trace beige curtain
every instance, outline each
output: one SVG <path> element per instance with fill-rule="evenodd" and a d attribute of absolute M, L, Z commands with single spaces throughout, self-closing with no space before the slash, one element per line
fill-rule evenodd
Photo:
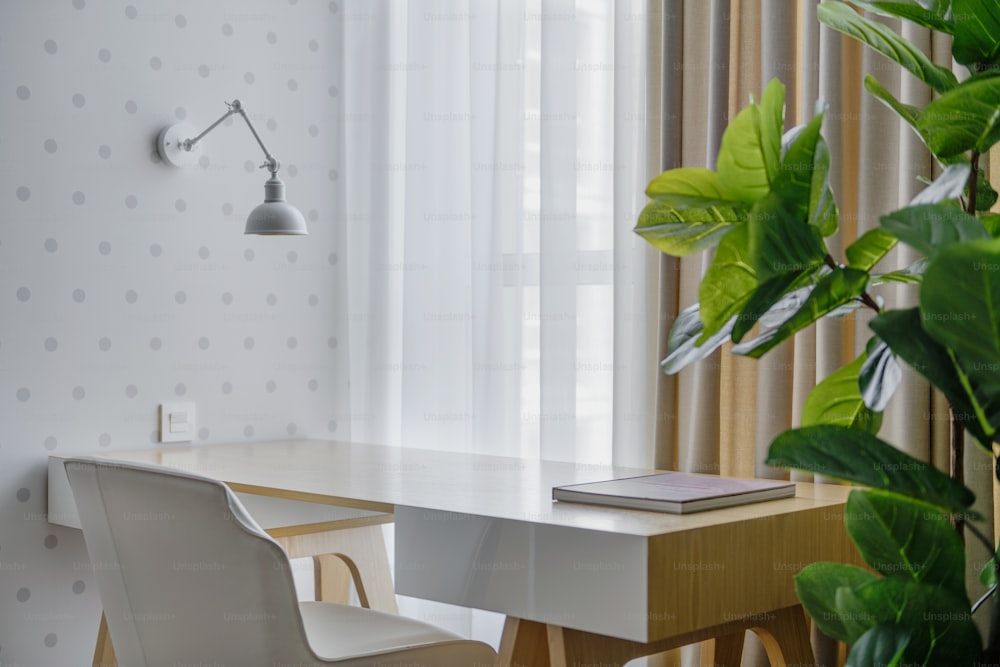
<path fill-rule="evenodd" d="M 829 105 L 823 131 L 832 151 L 834 186 L 840 210 L 841 230 L 830 246 L 835 257 L 843 260 L 842 249 L 864 232 L 878 225 L 879 216 L 902 206 L 923 187 L 916 177 L 931 175 L 932 160 L 912 131 L 862 89 L 864 74 L 871 73 L 905 102 L 922 106 L 931 99 L 927 87 L 884 58 L 817 23 L 816 0 L 650 0 L 661 13 L 661 167 L 702 166 L 713 168 L 721 134 L 730 119 L 775 76 L 787 85 L 787 128 L 811 118 L 818 97 Z M 805 397 L 816 383 L 859 354 L 870 335 L 864 311 L 857 316 L 821 322 L 758 361 L 732 356 L 726 348 L 676 376 L 660 376 L 657 389 L 656 467 L 741 476 L 784 477 L 789 473 L 763 465 L 769 444 L 780 432 L 797 425 Z M 916 456 L 948 470 L 947 404 L 910 372 L 888 408 L 880 437 Z M 664 256 L 660 263 L 660 341 L 664 341 L 675 314 L 697 300 L 697 285 L 711 258 L 708 253 L 679 261 Z M 988 458 L 970 443 L 966 458 L 965 481 L 979 497 L 979 509 L 993 521 L 993 479 Z M 950 43 L 931 40 L 929 32 L 906 25 L 902 33 L 942 64 L 950 64 Z M 905 306 L 917 298 L 913 286 L 875 288 L 890 307 Z M 978 569 L 985 559 L 980 544 L 969 542 L 969 587 L 972 600 L 979 598 Z M 698 664 L 697 647 L 649 660 L 651 665 Z M 837 664 L 837 647 L 817 635 L 814 639 L 820 664 Z M 744 665 L 767 665 L 767 660 L 755 638 L 747 636 Z M 917 258 L 909 248 L 899 248 L 879 268 L 901 268 Z"/>

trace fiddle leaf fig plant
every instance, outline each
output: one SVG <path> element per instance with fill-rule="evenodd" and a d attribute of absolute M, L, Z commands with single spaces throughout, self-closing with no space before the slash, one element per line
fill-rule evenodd
<path fill-rule="evenodd" d="M 864 353 L 814 386 L 805 403 L 800 427 L 783 433 L 771 444 L 767 464 L 812 472 L 859 485 L 847 499 L 844 524 L 869 570 L 836 563 L 812 563 L 796 574 L 796 590 L 804 606 L 823 632 L 850 645 L 847 665 L 983 665 L 1000 663 L 1000 608 L 996 591 L 998 561 L 995 547 L 978 524 L 983 518 L 972 508 L 976 498 L 962 480 L 965 432 L 991 460 L 1000 422 L 1000 216 L 987 213 L 998 197 L 978 161 L 1000 138 L 1000 0 L 915 0 L 826 2 L 817 7 L 818 20 L 882 54 L 928 86 L 936 98 L 923 108 L 901 102 L 872 75 L 865 76 L 864 88 L 915 132 L 938 164 L 938 175 L 906 206 L 882 214 L 878 228 L 867 231 L 835 258 L 825 240 L 838 232 L 838 208 L 829 182 L 830 152 L 822 136 L 823 104 L 805 124 L 784 131 L 785 85 L 775 79 L 733 119 L 722 136 L 715 170 L 696 168 L 669 169 L 648 184 L 649 200 L 634 230 L 660 251 L 679 257 L 715 250 L 698 290 L 699 301 L 680 312 L 669 335 L 663 372 L 676 373 L 731 341 L 733 354 L 758 358 L 822 318 L 841 317 L 863 307 L 875 312 Z M 878 438 L 883 413 L 900 381 L 904 364 L 922 376 L 950 402 L 952 469 L 949 475 Z M 906 38 L 865 12 L 901 19 L 950 36 L 954 61 L 969 69 L 962 81 L 948 68 L 936 64 Z M 988 593 L 973 605 L 966 589 L 966 532 L 983 544 L 989 562 L 981 574 Z M 912 286 L 919 306 L 888 310 L 876 291 L 886 282 Z M 877 273 L 878 264 L 900 242 L 924 255 L 906 268 Z M 972 616 L 985 603 L 992 614 L 983 638 Z"/>

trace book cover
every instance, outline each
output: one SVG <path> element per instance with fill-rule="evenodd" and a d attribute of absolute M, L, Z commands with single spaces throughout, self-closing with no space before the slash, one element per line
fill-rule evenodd
<path fill-rule="evenodd" d="M 669 472 L 635 477 L 553 487 L 553 500 L 604 505 L 632 509 L 648 510 L 675 513 L 687 513 L 794 496 L 796 487 L 792 481 L 730 478 L 704 474 L 676 472 Z"/>

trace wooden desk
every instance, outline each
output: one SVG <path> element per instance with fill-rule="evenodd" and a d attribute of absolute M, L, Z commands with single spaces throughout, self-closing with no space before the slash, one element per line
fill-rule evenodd
<path fill-rule="evenodd" d="M 102 458 L 161 464 L 221 479 L 240 493 L 376 512 L 393 512 L 396 525 L 395 588 L 399 594 L 496 611 L 508 616 L 500 648 L 503 663 L 543 667 L 584 664 L 620 665 L 630 659 L 709 638 L 717 638 L 715 656 L 702 658 L 708 664 L 738 664 L 745 629 L 760 634 L 773 664 L 814 664 L 805 617 L 795 595 L 792 576 L 806 564 L 819 560 L 860 563 L 842 523 L 847 488 L 798 483 L 797 497 L 683 516 L 605 508 L 551 501 L 551 486 L 642 474 L 652 471 L 312 440 L 298 440 L 102 453 Z"/>

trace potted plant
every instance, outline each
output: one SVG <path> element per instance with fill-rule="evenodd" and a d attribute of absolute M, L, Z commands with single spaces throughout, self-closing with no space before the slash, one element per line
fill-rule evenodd
<path fill-rule="evenodd" d="M 1000 139 L 1000 2 L 996 0 L 908 0 L 852 2 L 826 1 L 817 8 L 820 21 L 888 57 L 929 86 L 936 98 L 923 109 L 899 102 L 873 75 L 865 77 L 865 89 L 906 121 L 940 165 L 939 173 L 907 207 L 884 213 L 877 228 L 862 235 L 835 259 L 824 241 L 838 229 L 837 207 L 829 182 L 830 154 L 821 134 L 823 108 L 805 125 L 783 132 L 784 86 L 776 79 L 727 126 L 714 170 L 678 167 L 653 179 L 635 231 L 663 252 L 680 257 L 713 248 L 716 252 L 699 286 L 699 302 L 680 313 L 671 329 L 663 371 L 673 374 L 732 340 L 732 353 L 758 358 L 817 320 L 865 308 L 875 311 L 865 352 L 818 384 L 807 396 L 800 428 L 784 432 L 771 445 L 767 462 L 857 483 L 846 504 L 845 525 L 870 570 L 834 563 L 812 563 L 796 575 L 796 590 L 806 610 L 825 633 L 849 644 L 848 665 L 996 665 L 1000 659 L 1000 612 L 996 592 L 997 551 L 971 508 L 975 497 L 961 479 L 966 432 L 984 456 L 993 457 L 1000 415 L 1000 218 L 987 212 L 997 198 L 979 166 L 980 156 Z M 900 380 L 900 364 L 909 365 L 950 401 L 952 474 L 946 474 L 877 438 L 883 412 Z M 858 9 L 899 18 L 951 36 L 954 60 L 969 69 L 962 82 L 886 25 L 866 18 Z M 982 576 L 990 592 L 974 605 L 966 591 L 964 531 L 975 537 L 990 558 Z M 909 283 L 920 294 L 918 307 L 887 310 L 871 288 L 886 282 Z M 917 249 L 925 258 L 901 270 L 876 274 L 876 265 L 899 242 Z M 980 606 L 993 611 L 986 638 L 981 636 L 971 615 Z"/>

